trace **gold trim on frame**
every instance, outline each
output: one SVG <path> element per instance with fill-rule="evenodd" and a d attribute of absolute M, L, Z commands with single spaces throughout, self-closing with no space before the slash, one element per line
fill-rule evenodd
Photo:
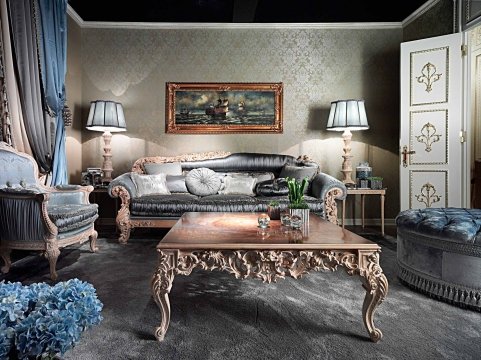
<path fill-rule="evenodd" d="M 418 51 L 410 53 L 410 66 L 409 70 L 410 74 L 410 91 L 409 95 L 410 99 L 410 106 L 414 106 L 436 104 L 447 103 L 449 98 L 449 47 L 439 47 L 441 48 L 427 49 L 422 51 Z M 442 101 L 429 102 L 413 103 L 413 79 L 417 85 L 418 83 L 417 78 L 419 77 L 413 74 L 413 55 L 437 51 L 446 50 L 446 54 L 445 89 L 445 99 Z"/>
<path fill-rule="evenodd" d="M 449 118 L 447 109 L 435 109 L 431 110 L 414 111 L 410 112 L 410 118 L 409 139 L 410 149 L 414 149 L 414 143 L 413 138 L 416 137 L 413 133 L 413 115 L 416 114 L 434 112 L 445 112 L 445 125 L 444 129 L 445 135 L 444 133 L 445 140 L 444 138 L 445 150 L 445 158 L 444 162 L 419 162 L 411 161 L 411 157 L 409 157 L 409 165 L 447 165 L 449 157 L 448 150 L 449 152 L 448 141 L 448 126 Z"/>
<path fill-rule="evenodd" d="M 436 173 L 444 173 L 445 177 L 445 193 L 441 196 L 444 196 L 444 202 L 445 202 L 443 207 L 447 207 L 448 205 L 448 171 L 446 170 L 410 170 L 409 173 L 409 208 L 412 209 L 412 205 L 413 190 L 412 192 L 413 186 L 413 173 L 425 173 L 429 172 Z"/>
<path fill-rule="evenodd" d="M 211 134 L 234 133 L 283 133 L 282 115 L 283 109 L 283 83 L 182 83 L 166 82 L 166 133 L 177 134 Z M 267 114 L 273 114 L 268 124 L 261 124 L 266 119 L 258 120 L 250 114 L 248 99 L 246 101 L 245 108 L 245 113 L 240 111 L 241 104 L 231 104 L 228 98 L 222 98 L 222 93 L 230 93 L 240 92 L 253 92 L 255 96 L 259 96 L 259 93 L 273 93 L 274 97 L 274 101 L 271 108 L 268 109 Z M 210 95 L 214 92 L 219 92 L 218 104 L 212 104 L 211 107 L 212 114 L 208 114 L 208 109 L 200 106 L 194 109 L 196 116 L 189 122 L 182 118 L 183 113 L 176 114 L 176 103 L 178 100 L 175 93 L 180 92 L 205 92 Z M 228 115 L 224 113 L 214 111 L 214 108 L 222 107 L 225 99 L 229 104 L 229 111 L 232 107 L 235 109 L 237 118 L 235 122 L 229 121 Z M 185 109 L 184 117 L 192 116 L 190 109 Z M 265 109 L 256 109 L 257 114 Z M 201 118 L 203 110 L 205 115 L 205 119 Z"/>

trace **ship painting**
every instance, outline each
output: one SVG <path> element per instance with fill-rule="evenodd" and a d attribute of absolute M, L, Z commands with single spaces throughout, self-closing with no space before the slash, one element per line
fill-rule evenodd
<path fill-rule="evenodd" d="M 184 119 L 188 118 L 190 113 L 190 112 L 191 111 L 186 108 L 182 108 L 180 111 L 180 117 Z"/>
<path fill-rule="evenodd" d="M 242 100 L 238 103 L 238 107 L 236 111 L 237 115 L 242 117 L 243 116 L 247 115 L 247 111 L 246 107 L 245 102 L 246 101 Z"/>
<path fill-rule="evenodd" d="M 209 115 L 213 117 L 218 118 L 225 119 L 229 114 L 229 102 L 227 98 L 223 98 L 223 99 L 219 98 L 216 105 L 212 104 L 208 107 L 205 110 L 206 115 Z"/>

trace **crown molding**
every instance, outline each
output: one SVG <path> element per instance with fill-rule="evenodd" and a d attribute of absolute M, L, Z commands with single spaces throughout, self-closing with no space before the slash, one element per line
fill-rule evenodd
<path fill-rule="evenodd" d="M 383 23 L 165 23 L 137 22 L 84 22 L 81 28 L 98 28 L 121 29 L 175 29 L 179 30 L 186 29 L 270 29 L 379 29 L 402 28 L 402 23 L 395 22 Z"/>
<path fill-rule="evenodd" d="M 420 7 L 413 13 L 403 20 L 402 24 L 402 28 L 408 25 L 415 20 L 421 16 L 441 1 L 439 0 L 429 0 Z"/>
<path fill-rule="evenodd" d="M 84 25 L 84 21 L 82 19 L 72 7 L 68 4 L 67 5 L 67 13 L 71 18 L 73 20 L 81 27 L 85 26 Z"/>
<path fill-rule="evenodd" d="M 116 29 L 208 29 L 393 29 L 402 28 L 402 22 L 393 22 L 345 23 L 176 23 L 136 22 L 100 22 L 84 21 L 69 4 L 67 7 L 67 13 L 81 28 Z"/>

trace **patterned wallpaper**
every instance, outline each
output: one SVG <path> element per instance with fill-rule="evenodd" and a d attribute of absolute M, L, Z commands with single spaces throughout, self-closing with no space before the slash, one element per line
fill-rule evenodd
<path fill-rule="evenodd" d="M 236 152 L 242 151 L 291 154 L 295 156 L 306 154 L 320 163 L 323 171 L 340 178 L 342 147 L 341 133 L 325 131 L 330 102 L 339 99 L 359 98 L 365 100 L 370 130 L 353 133 L 353 169 L 361 161 L 371 161 L 375 175 L 385 177 L 385 184 L 397 194 L 398 180 L 399 87 L 399 47 L 403 30 L 399 28 L 349 29 L 307 28 L 248 29 L 153 29 L 83 28 L 82 33 L 82 123 L 86 122 L 90 100 L 111 99 L 123 103 L 128 132 L 114 134 L 112 144 L 114 176 L 130 170 L 132 163 L 140 157 L 155 155 L 172 155 L 190 152 L 221 150 Z M 193 135 L 165 134 L 165 85 L 167 81 L 180 82 L 284 82 L 283 134 L 251 134 Z M 82 158 L 83 168 L 102 165 L 102 134 L 84 130 L 82 136 Z M 387 204 L 386 217 L 393 218 L 398 210 L 398 199 L 394 196 Z"/>

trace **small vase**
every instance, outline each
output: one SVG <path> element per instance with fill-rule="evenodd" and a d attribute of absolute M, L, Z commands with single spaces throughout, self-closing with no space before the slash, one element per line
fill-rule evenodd
<path fill-rule="evenodd" d="M 267 213 L 269 216 L 271 220 L 280 220 L 280 207 L 278 206 L 269 206 L 268 204 L 267 209 Z"/>
<path fill-rule="evenodd" d="M 302 223 L 306 226 L 310 225 L 309 224 L 309 215 L 310 209 L 302 209 L 290 208 L 288 209 L 291 216 L 295 215 L 299 216 L 302 220 Z"/>

